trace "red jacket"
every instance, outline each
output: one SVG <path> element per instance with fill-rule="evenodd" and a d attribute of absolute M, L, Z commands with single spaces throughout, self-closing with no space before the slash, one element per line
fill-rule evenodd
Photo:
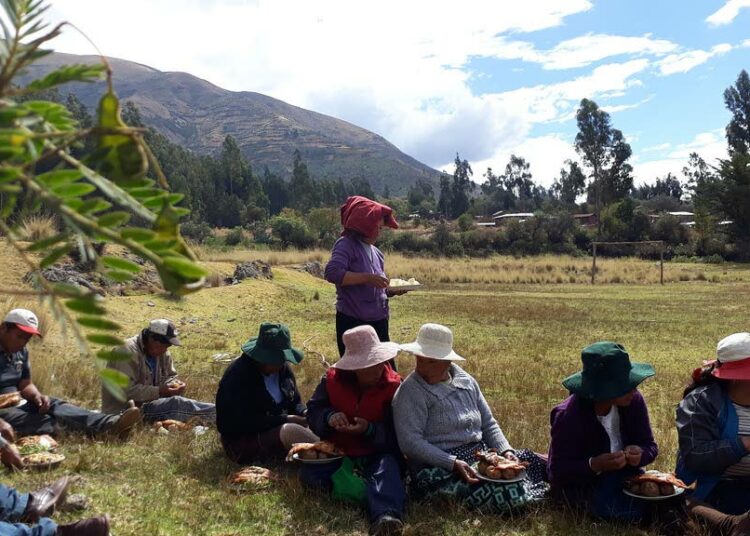
<path fill-rule="evenodd" d="M 354 417 L 361 417 L 376 426 L 391 419 L 391 405 L 393 397 L 401 382 L 399 374 L 390 367 L 386 366 L 379 382 L 372 387 L 362 392 L 354 381 L 342 377 L 341 371 L 332 367 L 327 371 L 325 384 L 331 408 L 337 412 L 344 412 L 352 422 Z M 371 440 L 365 435 L 358 436 L 334 431 L 329 438 L 349 456 L 364 456 L 375 453 L 376 449 Z"/>

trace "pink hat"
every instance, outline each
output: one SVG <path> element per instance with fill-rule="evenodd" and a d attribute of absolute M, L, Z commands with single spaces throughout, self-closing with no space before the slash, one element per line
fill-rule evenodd
<path fill-rule="evenodd" d="M 395 357 L 399 350 L 399 346 L 395 343 L 380 341 L 374 327 L 367 325 L 363 325 L 351 329 L 344 332 L 342 339 L 345 346 L 345 351 L 341 359 L 332 366 L 341 370 L 357 370 L 367 368 L 385 362 Z"/>

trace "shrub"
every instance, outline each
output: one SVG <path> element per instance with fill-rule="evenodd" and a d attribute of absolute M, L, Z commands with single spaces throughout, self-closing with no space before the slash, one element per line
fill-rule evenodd
<path fill-rule="evenodd" d="M 241 227 L 235 227 L 225 236 L 224 241 L 227 246 L 236 246 L 242 244 L 245 240 L 245 236 L 243 231 Z"/>
<path fill-rule="evenodd" d="M 182 236 L 186 237 L 198 243 L 202 243 L 212 235 L 212 228 L 206 221 L 199 222 L 188 220 L 180 226 Z"/>
<path fill-rule="evenodd" d="M 303 220 L 294 214 L 286 214 L 282 213 L 269 220 L 273 235 L 281 242 L 282 248 L 286 249 L 287 247 L 292 246 L 302 249 L 310 247 L 315 244 L 315 238 Z"/>
<path fill-rule="evenodd" d="M 474 220 L 470 213 L 465 213 L 458 218 L 458 226 L 461 231 L 464 232 L 471 230 L 474 226 Z"/>

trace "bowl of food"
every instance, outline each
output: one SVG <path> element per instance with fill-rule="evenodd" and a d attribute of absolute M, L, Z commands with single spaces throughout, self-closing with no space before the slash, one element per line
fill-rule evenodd
<path fill-rule="evenodd" d="M 516 482 L 522 480 L 526 477 L 526 468 L 529 462 L 521 462 L 508 459 L 494 451 L 477 451 L 475 454 L 476 461 L 472 466 L 476 473 L 478 478 L 489 482 L 504 483 Z"/>
<path fill-rule="evenodd" d="M 409 291 L 418 289 L 424 286 L 418 281 L 414 277 L 407 280 L 398 278 L 391 278 L 389 282 L 388 290 L 397 291 Z"/>
<path fill-rule="evenodd" d="M 340 459 L 344 456 L 344 452 L 342 451 L 332 443 L 328 441 L 320 441 L 313 443 L 297 443 L 293 445 L 288 454 L 286 460 L 312 464 L 327 463 Z"/>
<path fill-rule="evenodd" d="M 666 473 L 654 470 L 651 470 L 626 480 L 623 492 L 632 497 L 646 500 L 657 501 L 672 498 L 682 494 L 687 489 L 691 488 L 671 473 Z"/>
<path fill-rule="evenodd" d="M 57 466 L 66 459 L 64 455 L 56 452 L 58 445 L 54 438 L 48 435 L 36 435 L 34 436 L 28 436 L 18 439 L 16 443 L 20 456 L 25 466 L 30 468 L 45 469 Z"/>

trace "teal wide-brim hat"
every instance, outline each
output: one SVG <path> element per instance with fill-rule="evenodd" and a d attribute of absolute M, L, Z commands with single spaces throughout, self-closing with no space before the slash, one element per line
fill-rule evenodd
<path fill-rule="evenodd" d="M 583 366 L 583 370 L 568 377 L 562 382 L 564 387 L 570 392 L 594 401 L 602 401 L 621 397 L 634 389 L 647 378 L 655 375 L 655 371 L 651 365 L 644 363 L 631 363 L 629 356 L 622 345 L 612 342 L 604 342 L 596 343 L 584 348 L 581 355 Z"/>
<path fill-rule="evenodd" d="M 298 364 L 302 361 L 304 356 L 302 352 L 296 349 L 291 346 L 291 337 L 288 327 L 282 324 L 272 323 L 263 323 L 260 327 L 258 337 L 253 337 L 243 344 L 241 348 L 243 353 L 258 363 L 278 365 L 282 364 L 286 361 L 294 364 Z"/>

